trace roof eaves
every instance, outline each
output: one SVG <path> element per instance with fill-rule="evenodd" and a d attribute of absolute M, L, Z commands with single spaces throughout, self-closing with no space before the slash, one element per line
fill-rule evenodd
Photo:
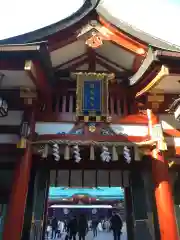
<path fill-rule="evenodd" d="M 158 48 L 167 49 L 173 51 L 180 51 L 180 46 L 175 45 L 153 36 L 140 30 L 129 24 L 128 23 L 116 18 L 109 13 L 108 10 L 103 7 L 102 4 L 99 4 L 97 8 L 97 11 L 104 19 L 112 24 L 118 28 L 122 31 L 131 36 L 135 38 L 140 40 L 140 41 Z"/>
<path fill-rule="evenodd" d="M 45 45 L 43 46 L 47 45 L 47 42 L 44 41 L 42 42 L 29 43 L 23 44 L 0 44 L 0 52 L 10 52 L 25 51 L 39 51 L 42 46 Z"/>
<path fill-rule="evenodd" d="M 168 50 L 166 49 L 155 48 L 151 46 L 150 46 L 146 57 L 138 70 L 133 76 L 129 78 L 129 86 L 133 86 L 140 82 L 140 81 L 144 79 L 144 77 L 150 70 L 154 65 L 155 64 L 166 64 L 169 66 L 171 66 L 178 63 L 180 58 L 180 52 Z"/>
<path fill-rule="evenodd" d="M 72 25 L 73 25 L 81 20 L 87 15 L 94 9 L 96 8 L 100 0 L 85 0 L 85 1 L 82 7 L 76 12 L 69 17 L 62 20 L 58 22 L 43 28 L 24 34 L 10 38 L 2 40 L 0 40 L 0 44 L 20 44 L 24 43 L 33 42 L 42 39 L 51 35 L 55 33 L 71 26 Z"/>
<path fill-rule="evenodd" d="M 152 48 L 149 48 L 147 55 L 137 72 L 131 77 L 129 79 L 129 85 L 132 86 L 138 83 L 143 77 L 143 76 L 147 70 L 151 65 L 154 62 L 152 61 L 156 61 L 157 59 Z"/>

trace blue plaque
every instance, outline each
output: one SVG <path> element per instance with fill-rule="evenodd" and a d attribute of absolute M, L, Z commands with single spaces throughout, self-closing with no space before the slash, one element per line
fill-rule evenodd
<path fill-rule="evenodd" d="M 83 110 L 84 114 L 92 113 L 100 115 L 102 109 L 101 108 L 101 81 L 99 80 L 92 80 L 90 81 L 84 81 L 83 92 Z"/>

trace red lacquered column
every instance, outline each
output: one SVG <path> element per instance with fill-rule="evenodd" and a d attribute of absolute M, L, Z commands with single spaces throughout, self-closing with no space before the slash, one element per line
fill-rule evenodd
<path fill-rule="evenodd" d="M 26 205 L 26 201 L 30 176 L 31 167 L 32 159 L 31 145 L 28 143 L 23 156 L 22 157 L 17 163 L 15 170 L 10 197 L 9 199 L 8 208 L 7 214 L 4 227 L 3 236 L 3 240 L 20 240 L 23 227 L 24 220 L 24 216 Z M 33 122 L 31 118 L 31 120 L 31 125 Z M 35 129 L 33 128 L 31 127 L 31 130 Z"/>
<path fill-rule="evenodd" d="M 152 172 L 155 185 L 155 195 L 158 217 L 160 230 L 161 240 L 177 240 L 179 239 L 174 208 L 173 198 L 172 194 L 172 190 L 169 178 L 168 168 L 168 164 L 164 157 L 163 153 L 159 151 L 158 147 L 158 143 L 155 148 L 152 152 Z M 159 122 L 157 117 L 153 114 L 151 110 L 147 109 L 147 114 L 149 122 L 149 133 L 151 137 L 152 135 L 152 129 L 153 125 L 158 124 Z"/>

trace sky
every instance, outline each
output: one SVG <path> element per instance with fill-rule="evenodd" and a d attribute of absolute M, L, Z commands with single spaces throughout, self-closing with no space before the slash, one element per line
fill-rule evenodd
<path fill-rule="evenodd" d="M 180 35 L 178 27 L 180 20 L 180 0 L 126 0 L 122 1 L 118 0 L 102 0 L 103 7 L 104 7 L 116 18 L 118 18 L 125 22 L 127 22 L 138 29 L 148 33 L 154 36 L 162 39 L 166 41 L 180 46 Z"/>
<path fill-rule="evenodd" d="M 69 16 L 73 13 L 77 11 L 83 4 L 85 0 L 50 0 L 52 1 L 46 0 L 47 1 L 41 0 L 33 0 L 29 1 L 19 0 L 1 0 L 0 26 L 0 39 L 3 39 L 15 36 L 39 29 L 57 22 Z"/>
<path fill-rule="evenodd" d="M 120 0 L 101 0 L 101 2 L 115 17 L 120 19 L 125 22 L 127 22 L 137 28 L 164 40 L 180 46 L 180 34 L 177 27 L 180 21 L 180 0 Z M 21 0 L 11 1 L 13 0 L 1 0 L 0 29 L 0 39 L 16 36 L 25 33 L 44 27 L 59 21 L 69 16 L 80 8 L 85 0 L 53 0 L 49 1 L 39 0 L 31 0 L 30 2 Z M 169 10 L 171 13 L 169 16 Z"/>

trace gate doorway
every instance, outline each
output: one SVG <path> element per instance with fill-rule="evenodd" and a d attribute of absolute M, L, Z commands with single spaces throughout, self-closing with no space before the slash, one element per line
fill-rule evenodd
<path fill-rule="evenodd" d="M 116 170 L 112 171 L 108 170 L 99 170 L 87 169 L 85 170 L 55 170 L 50 172 L 50 186 L 58 186 L 56 187 L 50 187 L 48 202 L 48 223 L 52 222 L 52 218 L 61 219 L 67 223 L 71 220 L 72 216 L 76 216 L 78 222 L 80 215 L 84 215 L 89 224 L 89 229 L 86 238 L 87 239 L 93 238 L 93 232 L 90 224 L 94 221 L 95 216 L 98 223 L 97 228 L 97 239 L 113 239 L 113 234 L 110 230 L 110 226 L 108 227 L 113 212 L 119 215 L 122 220 L 123 226 L 122 231 L 122 239 L 127 239 L 124 193 L 124 187 L 129 187 L 130 184 L 129 179 L 129 171 L 120 171 Z M 68 233 L 65 230 L 62 236 Z M 92 211 L 96 211 L 96 214 L 92 214 Z"/>
<path fill-rule="evenodd" d="M 52 217 L 57 215 L 65 209 L 70 209 L 77 212 L 77 207 L 74 209 L 72 205 L 82 205 L 81 212 L 82 208 L 87 209 L 97 209 L 97 205 L 104 205 L 108 205 L 107 209 L 111 209 L 108 213 L 108 218 L 112 212 L 113 208 L 117 211 L 123 207 L 123 212 L 120 213 L 123 217 L 124 224 L 123 233 L 124 238 L 132 240 L 135 239 L 153 239 L 154 233 L 154 223 L 152 222 L 153 208 L 148 200 L 150 194 L 147 190 L 151 184 L 148 172 L 143 172 L 139 164 L 134 170 L 118 170 L 107 165 L 103 168 L 81 168 L 77 165 L 70 169 L 60 169 L 60 167 L 54 166 L 49 170 L 48 163 L 45 167 L 42 163 L 38 166 L 34 166 L 36 174 L 34 184 L 34 194 L 33 206 L 31 206 L 32 212 L 32 222 L 30 232 L 30 240 L 38 240 L 40 239 L 45 240 L 46 235 L 47 225 L 50 221 Z M 65 197 L 59 195 L 60 199 L 56 202 L 52 202 L 51 195 L 52 197 L 52 189 L 60 190 L 62 187 L 64 192 L 69 193 L 67 192 L 73 189 L 83 190 L 88 189 L 101 189 L 105 188 L 109 191 L 114 188 L 122 189 L 123 195 L 123 201 L 119 199 L 115 199 L 115 201 L 109 204 L 108 202 L 101 204 L 99 204 L 99 200 L 87 202 L 92 198 L 85 193 L 83 197 L 86 199 L 85 203 L 79 199 L 77 203 L 77 197 L 80 198 L 84 194 L 74 194 L 79 196 L 70 197 L 70 201 L 67 201 L 67 196 Z M 69 208 L 67 205 L 71 205 Z"/>
<path fill-rule="evenodd" d="M 47 215 L 48 223 L 46 229 L 47 230 L 45 239 L 50 239 L 52 235 L 56 235 L 56 239 L 64 239 L 67 234 L 68 236 L 71 232 L 71 228 L 74 232 L 73 226 L 70 226 L 73 222 L 77 224 L 74 235 L 78 240 L 79 236 L 79 222 L 82 216 L 84 217 L 87 225 L 86 240 L 94 238 L 98 239 L 113 239 L 113 233 L 110 226 L 112 214 L 115 213 L 122 221 L 122 230 L 121 239 L 127 239 L 126 233 L 125 210 L 124 196 L 124 192 L 123 188 L 117 187 L 102 187 L 78 188 L 56 187 L 50 187 L 48 203 L 48 217 Z M 58 223 L 58 230 L 56 233 L 52 231 L 54 221 Z M 121 228 L 121 224 L 119 227 Z"/>

